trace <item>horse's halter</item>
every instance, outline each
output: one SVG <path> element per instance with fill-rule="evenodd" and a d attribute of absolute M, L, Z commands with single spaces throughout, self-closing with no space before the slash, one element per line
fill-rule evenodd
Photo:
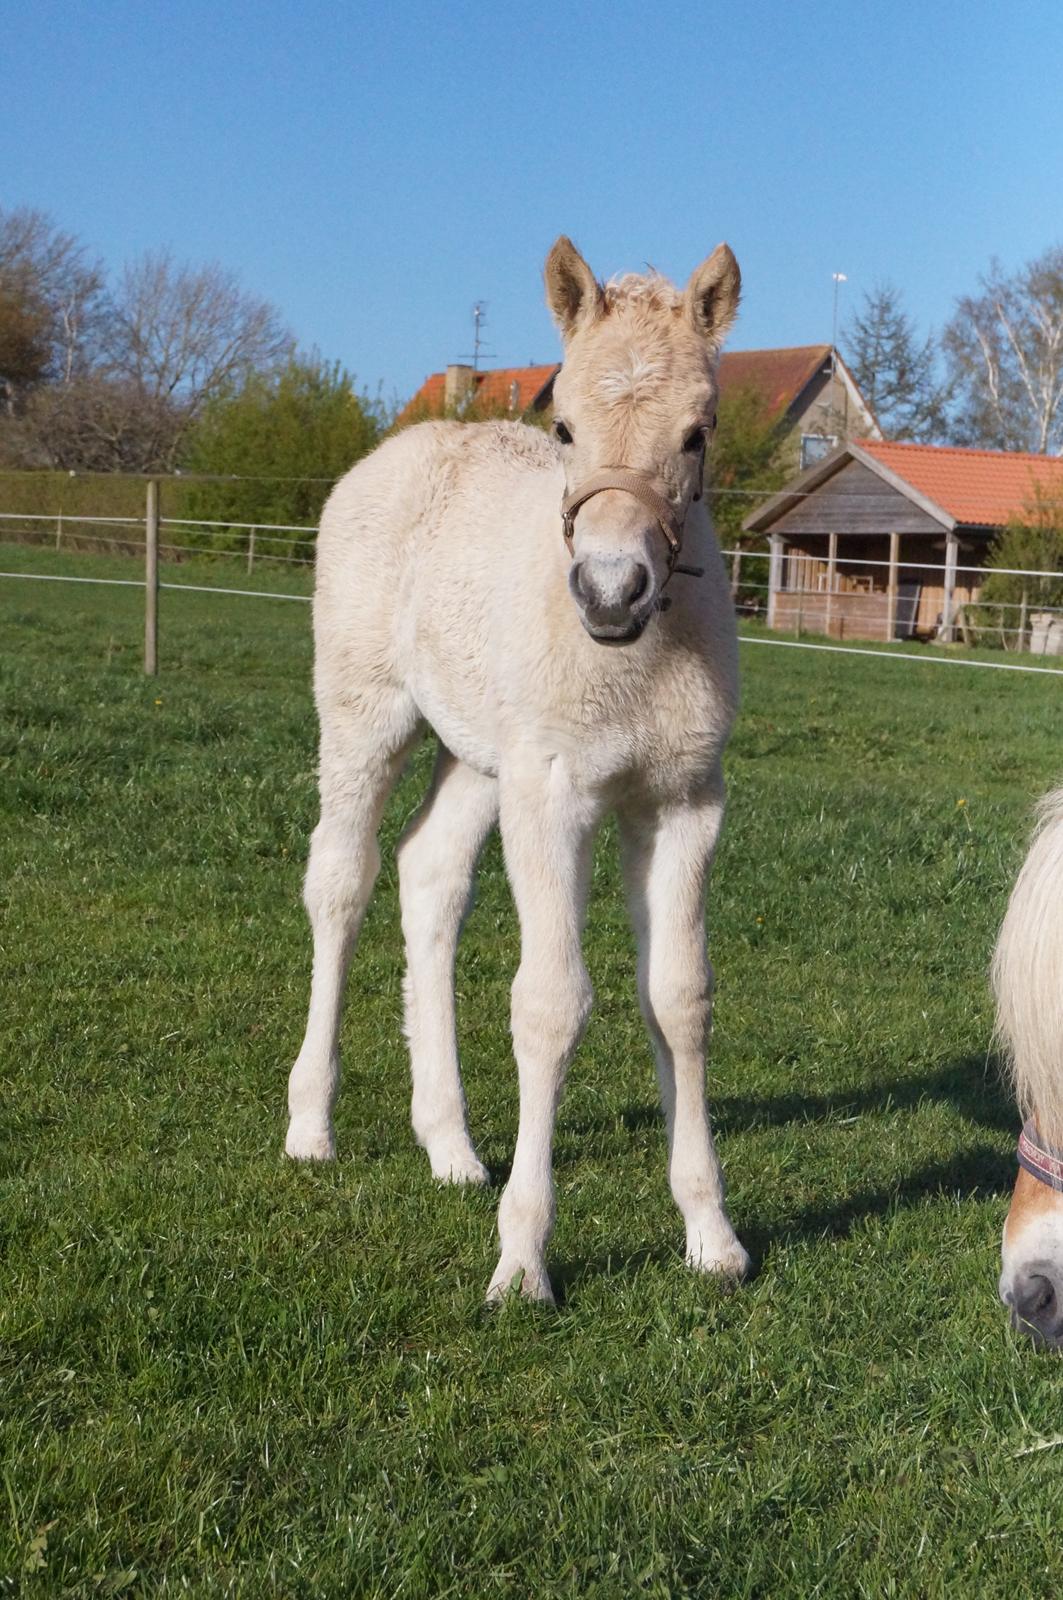
<path fill-rule="evenodd" d="M 705 569 L 681 564 L 677 560 L 681 552 L 686 513 L 681 517 L 667 495 L 667 487 L 661 480 L 627 467 L 606 467 L 592 475 L 563 498 L 561 509 L 564 538 L 570 557 L 574 556 L 575 517 L 584 503 L 595 495 L 606 490 L 621 490 L 634 496 L 653 514 L 669 547 L 668 570 L 662 588 L 667 584 L 674 572 L 702 576 Z"/>
<path fill-rule="evenodd" d="M 1034 1120 L 1030 1120 L 1024 1125 L 1018 1141 L 1018 1164 L 1040 1182 L 1056 1192 L 1063 1194 L 1063 1153 L 1041 1144 Z"/>

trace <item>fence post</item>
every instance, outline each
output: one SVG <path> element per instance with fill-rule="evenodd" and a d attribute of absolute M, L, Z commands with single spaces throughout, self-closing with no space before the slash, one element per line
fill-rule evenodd
<path fill-rule="evenodd" d="M 57 516 L 56 529 L 56 537 L 55 548 L 58 552 L 61 546 L 62 528 L 62 512 L 60 511 Z"/>
<path fill-rule="evenodd" d="M 900 535 L 896 532 L 891 532 L 890 537 L 887 600 L 887 614 L 886 637 L 887 642 L 893 642 L 896 634 L 898 593 L 898 570 Z"/>
<path fill-rule="evenodd" d="M 145 545 L 145 632 L 144 671 L 146 675 L 158 675 L 158 531 L 159 527 L 158 508 L 158 482 L 149 478 L 146 489 Z"/>
<path fill-rule="evenodd" d="M 953 614 L 955 610 L 955 596 L 958 549 L 958 540 L 954 533 L 947 533 L 946 538 L 946 553 L 944 583 L 944 599 L 942 625 L 939 634 L 940 642 L 951 644 L 954 640 Z"/>
<path fill-rule="evenodd" d="M 1026 648 L 1025 640 L 1027 625 L 1028 599 L 1028 587 L 1024 585 L 1022 591 L 1017 648 L 1019 653 L 1023 653 Z"/>
<path fill-rule="evenodd" d="M 255 549 L 255 543 L 256 527 L 252 526 L 249 533 L 247 563 L 247 574 L 251 575 L 253 568 Z"/>
<path fill-rule="evenodd" d="M 770 555 L 769 562 L 769 585 L 766 622 L 769 629 L 776 627 L 777 600 L 780 590 L 785 587 L 786 578 L 783 567 L 784 559 L 784 541 L 782 535 L 772 534 L 769 538 Z"/>

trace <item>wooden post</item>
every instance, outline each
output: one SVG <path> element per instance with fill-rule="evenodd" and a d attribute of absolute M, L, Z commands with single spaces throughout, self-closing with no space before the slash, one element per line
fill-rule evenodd
<path fill-rule="evenodd" d="M 954 639 L 954 630 L 953 615 L 955 608 L 955 596 L 958 541 L 954 533 L 949 532 L 946 537 L 946 554 L 942 624 L 939 636 L 942 643 L 952 643 Z"/>
<path fill-rule="evenodd" d="M 251 575 L 253 568 L 255 549 L 255 543 L 256 527 L 252 526 L 249 534 L 247 564 L 247 574 Z"/>
<path fill-rule="evenodd" d="M 1028 589 L 1025 584 L 1022 590 L 1017 648 L 1019 653 L 1024 652 L 1026 647 L 1025 640 L 1027 625 L 1028 603 Z"/>
<path fill-rule="evenodd" d="M 837 548 L 838 535 L 836 531 L 832 531 L 829 536 L 826 607 L 825 618 L 825 634 L 830 638 L 832 629 L 833 609 L 833 598 L 836 582 Z"/>
<path fill-rule="evenodd" d="M 60 511 L 57 516 L 55 549 L 58 551 L 61 545 L 62 529 L 62 512 Z"/>
<path fill-rule="evenodd" d="M 742 551 L 736 548 L 732 557 L 731 580 L 731 589 L 732 601 L 736 602 L 740 586 L 741 576 L 741 565 Z"/>
<path fill-rule="evenodd" d="M 890 532 L 890 546 L 887 601 L 887 629 L 886 636 L 887 642 L 892 642 L 896 635 L 898 588 L 898 567 L 900 536 L 897 532 Z"/>
<path fill-rule="evenodd" d="M 144 671 L 146 675 L 158 675 L 158 530 L 159 526 L 158 509 L 158 482 L 152 479 L 147 482 L 146 496 L 145 541 L 145 636 Z"/>
<path fill-rule="evenodd" d="M 769 585 L 767 615 L 767 627 L 772 628 L 776 626 L 777 595 L 784 586 L 783 559 L 784 541 L 782 535 L 772 534 L 769 539 L 770 552 L 769 567 Z"/>

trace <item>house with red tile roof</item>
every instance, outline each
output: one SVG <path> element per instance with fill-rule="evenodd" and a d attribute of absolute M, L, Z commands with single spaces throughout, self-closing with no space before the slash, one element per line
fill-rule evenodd
<path fill-rule="evenodd" d="M 553 382 L 560 365 L 556 363 L 479 371 L 470 365 L 452 364 L 443 371 L 431 374 L 399 414 L 398 425 L 451 415 L 459 415 L 474 408 L 481 414 L 520 417 L 526 413 L 544 411 L 550 404 Z"/>
<path fill-rule="evenodd" d="M 795 465 L 805 467 L 829 453 L 837 444 L 857 436 L 881 438 L 879 426 L 842 357 L 825 344 L 789 348 L 723 352 L 719 369 L 721 404 L 748 391 L 756 396 L 766 415 L 778 415 L 781 430 L 792 440 Z M 520 416 L 550 411 L 554 379 L 561 366 L 554 364 L 476 371 L 472 366 L 455 364 L 429 376 L 400 414 L 399 424 L 473 411 L 478 415 Z"/>
<path fill-rule="evenodd" d="M 1063 499 L 1063 459 L 1041 455 L 889 442 L 878 439 L 847 443 L 799 476 L 744 519 L 744 531 L 768 538 L 771 552 L 767 609 L 768 625 L 790 631 L 804 629 L 834 637 L 893 639 L 918 637 L 952 641 L 966 605 L 977 600 L 984 580 L 984 565 L 991 542 L 1008 522 L 1024 517 L 1039 498 Z"/>

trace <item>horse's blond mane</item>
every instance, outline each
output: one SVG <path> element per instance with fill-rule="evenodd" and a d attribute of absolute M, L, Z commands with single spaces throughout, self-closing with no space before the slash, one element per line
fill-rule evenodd
<path fill-rule="evenodd" d="M 992 975 L 997 1001 L 997 1038 L 1004 1050 L 1017 1100 L 1025 1117 L 1035 1117 L 1042 1136 L 1055 1146 L 1063 1145 L 1063 792 L 1063 788 L 1046 795 L 1039 806 L 1039 827 L 1014 887 L 993 958 Z"/>

